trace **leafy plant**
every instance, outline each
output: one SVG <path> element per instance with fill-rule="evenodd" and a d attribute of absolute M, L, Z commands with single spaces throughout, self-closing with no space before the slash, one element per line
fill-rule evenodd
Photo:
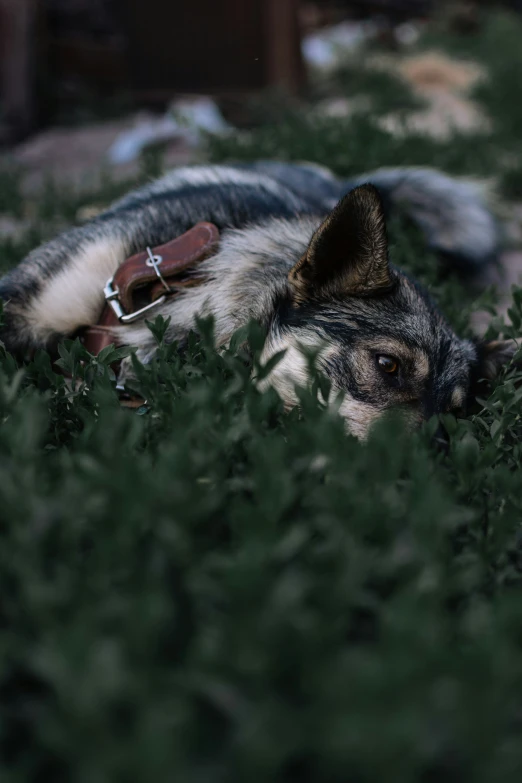
<path fill-rule="evenodd" d="M 158 344 L 157 358 L 143 367 L 131 352 L 108 349 L 95 359 L 76 341 L 63 341 L 57 359 L 42 351 L 24 365 L 0 349 L 0 771 L 1 781 L 216 781 L 345 783 L 520 780 L 522 680 L 522 476 L 520 363 L 510 365 L 493 388 L 485 387 L 468 419 L 442 418 L 449 440 L 446 454 L 434 447 L 435 420 L 418 433 L 406 434 L 394 418 L 381 422 L 365 445 L 346 435 L 339 417 L 323 403 L 329 387 L 319 375 L 301 393 L 301 411 L 285 412 L 276 392 L 260 393 L 251 377 L 267 372 L 259 357 L 264 334 L 255 323 L 237 333 L 226 350 L 213 349 L 212 323 L 202 321 L 183 347 L 164 343 L 167 322 L 158 319 L 149 325 Z M 321 161 L 344 176 L 385 164 L 427 163 L 458 172 L 484 173 L 501 168 L 496 138 L 438 144 L 423 138 L 393 139 L 364 116 L 341 121 L 293 111 L 288 121 L 212 145 L 214 160 L 268 156 Z M 453 324 L 464 334 L 469 333 L 469 313 L 478 305 L 473 292 L 450 271 L 441 271 L 411 227 L 399 215 L 391 226 L 393 261 L 427 283 Z M 71 202 L 49 188 L 32 233 L 17 241 L 0 243 L 0 264 L 9 267 L 52 230 L 55 220 L 71 222 L 82 203 L 106 203 L 119 186 L 106 185 Z M 128 385 L 146 401 L 137 411 L 120 407 L 111 363 L 122 357 L 132 370 Z M 522 290 L 514 290 L 509 326 L 495 319 L 489 335 L 519 338 L 522 324 Z M 18 195 L 6 188 L 7 210 L 19 214 Z M 502 56 L 515 58 L 511 39 Z M 143 165 L 158 166 L 156 156 Z"/>

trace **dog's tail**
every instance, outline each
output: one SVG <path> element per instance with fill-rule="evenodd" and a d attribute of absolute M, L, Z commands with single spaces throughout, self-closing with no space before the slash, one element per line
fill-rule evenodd
<path fill-rule="evenodd" d="M 499 226 L 488 204 L 483 188 L 478 184 L 456 178 L 430 168 L 383 168 L 342 182 L 343 193 L 358 185 L 369 182 L 375 185 L 382 195 L 387 211 L 394 212 L 397 207 L 421 228 L 430 248 L 457 264 L 463 272 L 474 274 L 483 272 L 496 258 L 500 248 L 501 238 Z"/>
<path fill-rule="evenodd" d="M 428 167 L 414 167 L 384 168 L 345 180 L 338 179 L 330 170 L 315 163 L 303 162 L 290 164 L 277 161 L 262 160 L 254 163 L 241 164 L 237 167 L 257 170 L 270 176 L 308 200 L 313 196 L 327 207 L 333 208 L 339 199 L 354 187 L 367 183 L 374 184 L 381 193 L 387 212 L 393 214 L 400 210 L 420 227 L 430 248 L 448 259 L 462 271 L 476 275 L 484 270 L 497 258 L 501 242 L 501 231 L 489 205 L 484 187 L 475 182 L 454 177 Z"/>

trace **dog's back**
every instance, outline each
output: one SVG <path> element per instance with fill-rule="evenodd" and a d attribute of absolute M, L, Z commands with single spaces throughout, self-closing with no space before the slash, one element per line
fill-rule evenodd
<path fill-rule="evenodd" d="M 277 219 L 293 220 L 308 215 L 318 223 L 353 185 L 369 180 L 379 188 L 385 205 L 390 209 L 399 205 L 423 229 L 429 246 L 476 270 L 482 268 L 494 257 L 498 242 L 496 223 L 475 188 L 430 169 L 381 170 L 349 181 L 337 179 L 331 172 L 313 164 L 288 164 L 270 161 L 260 162 L 230 166 L 202 166 L 179 168 L 121 199 L 88 224 L 74 228 L 34 251 L 0 281 L 0 296 L 6 304 L 3 338 L 10 350 L 49 345 L 61 336 L 73 333 L 78 327 L 95 321 L 103 305 L 103 285 L 125 258 L 147 247 L 163 244 L 201 220 L 213 222 L 222 230 L 239 229 Z"/>

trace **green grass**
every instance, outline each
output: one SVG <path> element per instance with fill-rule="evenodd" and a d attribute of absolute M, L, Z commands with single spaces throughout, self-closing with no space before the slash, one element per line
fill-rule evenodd
<path fill-rule="evenodd" d="M 327 118 L 317 111 L 294 111 L 280 118 L 279 123 L 261 127 L 250 133 L 234 138 L 213 138 L 210 143 L 211 160 L 248 160 L 258 157 L 269 157 L 287 160 L 307 160 L 321 163 L 334 168 L 339 175 L 348 176 L 381 166 L 422 165 L 436 165 L 458 175 L 486 176 L 499 169 L 499 154 L 491 138 L 481 134 L 456 136 L 449 142 L 436 142 L 421 134 L 409 134 L 403 137 L 394 137 L 377 125 L 373 114 L 361 114 L 349 119 Z"/>
<path fill-rule="evenodd" d="M 23 200 L 20 191 L 20 172 L 12 168 L 5 168 L 5 170 L 0 170 L 0 214 L 8 214 L 17 217 L 21 216 L 23 209 Z"/>
<path fill-rule="evenodd" d="M 384 421 L 365 446 L 345 435 L 340 420 L 317 401 L 322 378 L 302 395 L 302 412 L 285 413 L 275 392 L 260 394 L 249 380 L 252 366 L 258 375 L 262 335 L 254 325 L 226 350 L 215 353 L 208 322 L 183 353 L 163 342 L 165 323 L 151 325 L 159 345 L 158 358 L 147 367 L 136 366 L 138 385 L 149 402 L 135 413 L 119 407 L 107 354 L 94 361 L 70 340 L 61 347 L 61 362 L 79 381 L 72 393 L 45 352 L 22 368 L 0 350 L 0 781 L 8 783 L 49 780 L 85 783 L 280 783 L 434 783 L 440 781 L 519 782 L 522 768 L 521 719 L 522 691 L 522 517 L 521 372 L 510 367 L 467 420 L 444 419 L 451 438 L 447 456 L 433 450 L 431 437 L 436 421 L 414 435 L 405 435 L 395 420 Z M 498 109 L 498 127 L 489 139 L 436 144 L 420 137 L 396 142 L 364 117 L 340 123 L 297 112 L 234 141 L 215 143 L 210 154 L 216 160 L 265 156 L 320 161 L 344 175 L 385 164 L 428 163 L 462 173 L 503 175 L 498 150 L 518 145 L 509 118 Z M 424 279 L 458 330 L 468 334 L 474 295 L 452 275 L 442 275 L 423 249 L 418 235 L 398 217 L 391 226 L 394 261 Z M 0 264 L 11 266 L 60 222 L 73 222 L 80 206 L 114 199 L 119 188 L 107 182 L 88 195 L 49 188 L 37 205 L 33 232 L 18 241 L 0 243 Z M 25 211 L 18 183 L 11 177 L 2 191 L 2 210 L 17 216 Z M 508 334 L 521 334 L 522 291 L 515 294 Z M 518 47 L 505 44 L 501 56 L 518 64 Z M 477 42 L 484 59 L 490 50 L 483 40 Z"/>

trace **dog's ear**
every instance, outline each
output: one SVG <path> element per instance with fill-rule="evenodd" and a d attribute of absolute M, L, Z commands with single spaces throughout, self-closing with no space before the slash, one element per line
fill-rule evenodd
<path fill-rule="evenodd" d="M 515 340 L 510 339 L 506 340 L 495 340 L 479 343 L 478 348 L 479 363 L 478 370 L 478 376 L 490 380 L 494 380 L 504 366 L 510 362 L 518 351 L 519 345 Z"/>
<path fill-rule="evenodd" d="M 343 198 L 313 235 L 307 251 L 289 273 L 289 281 L 294 300 L 298 302 L 305 301 L 313 296 L 333 294 L 340 295 L 369 296 L 390 288 L 392 282 L 388 259 L 388 245 L 383 205 L 377 189 L 369 183 L 355 188 Z"/>

